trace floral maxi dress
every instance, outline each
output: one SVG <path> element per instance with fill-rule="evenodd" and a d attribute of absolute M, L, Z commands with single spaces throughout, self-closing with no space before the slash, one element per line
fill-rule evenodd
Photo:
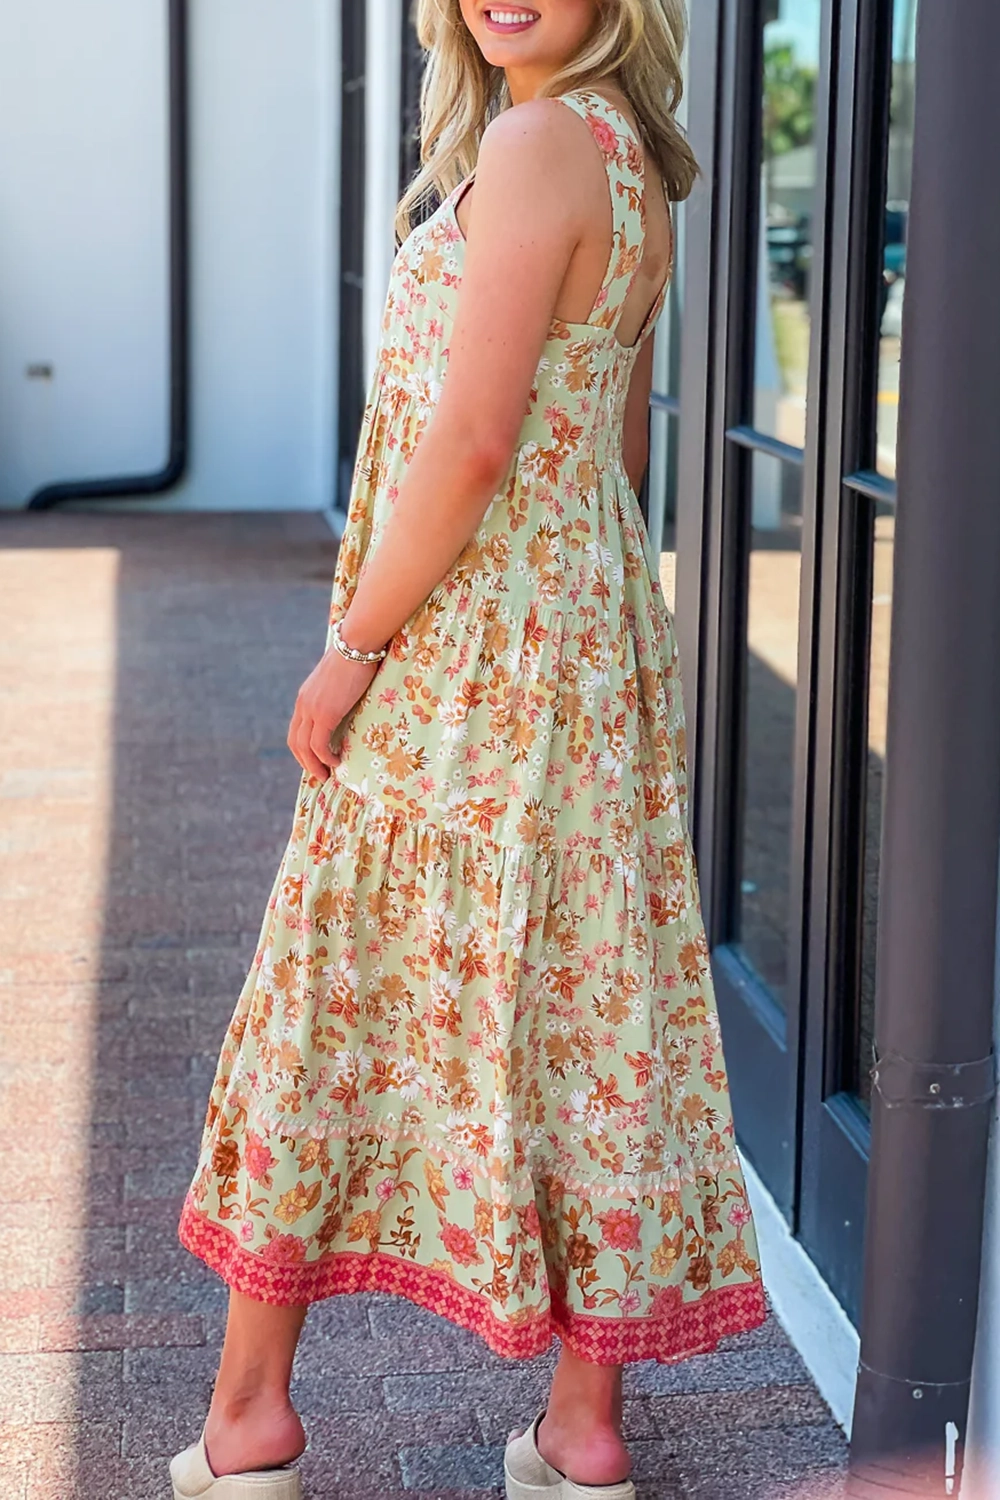
<path fill-rule="evenodd" d="M 179 1225 L 182 1242 L 239 1291 L 264 1302 L 302 1305 L 342 1291 L 392 1291 L 473 1330 L 503 1356 L 534 1357 L 557 1337 L 593 1363 L 680 1359 L 763 1320 L 764 1302 L 750 1212 L 738 1159 L 686 814 L 684 737 L 675 640 L 645 524 L 621 462 L 622 423 L 630 372 L 663 304 L 662 292 L 635 346 L 623 347 L 614 331 L 643 246 L 643 151 L 627 120 L 596 92 L 561 96 L 587 124 L 607 166 L 614 220 L 614 250 L 590 322 L 553 322 L 508 474 L 471 541 L 405 626 L 341 733 L 342 758 L 326 782 L 305 778 L 252 967 L 222 1047 L 198 1164 Z M 349 517 L 337 560 L 330 622 L 342 617 L 439 397 L 463 271 L 455 191 L 401 246 L 393 265 L 376 372 L 365 413 Z"/>

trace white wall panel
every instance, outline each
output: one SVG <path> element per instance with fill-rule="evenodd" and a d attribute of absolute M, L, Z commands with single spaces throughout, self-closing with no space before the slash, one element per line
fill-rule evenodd
<path fill-rule="evenodd" d="M 169 372 L 168 158 L 167 8 L 163 0 L 0 0 L 0 505 L 17 506 L 49 482 L 161 469 L 167 459 Z M 29 378 L 31 366 L 52 366 L 52 379 Z"/>
<path fill-rule="evenodd" d="M 192 442 L 189 478 L 164 509 L 323 508 L 331 503 L 334 487 L 336 306 L 338 61 L 339 0 L 295 0 L 294 6 L 269 0 L 195 0 L 191 7 L 192 261 Z"/>
<path fill-rule="evenodd" d="M 168 437 L 167 18 L 164 0 L 0 0 L 0 504 L 21 505 L 44 482 L 157 470 L 165 463 Z M 325 508 L 334 494 L 336 391 L 340 0 L 190 0 L 191 343 L 191 442 L 187 477 L 170 495 L 132 503 L 143 509 Z M 25 366 L 48 361 L 56 368 L 52 382 L 26 380 Z"/>

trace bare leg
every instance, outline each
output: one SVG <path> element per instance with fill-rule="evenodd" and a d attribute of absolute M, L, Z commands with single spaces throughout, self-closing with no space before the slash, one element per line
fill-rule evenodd
<path fill-rule="evenodd" d="M 545 1461 L 577 1483 L 595 1485 L 619 1483 L 629 1476 L 630 1459 L 622 1437 L 622 1370 L 620 1366 L 602 1366 L 584 1361 L 564 1346 L 554 1376 L 546 1413 L 537 1433 L 538 1450 Z"/>
<path fill-rule="evenodd" d="M 292 1405 L 289 1391 L 294 1355 L 307 1310 L 303 1307 L 282 1307 L 264 1304 L 231 1290 L 225 1341 L 205 1431 L 206 1449 L 210 1466 L 217 1476 L 281 1466 L 297 1459 L 305 1448 L 305 1431 Z"/>

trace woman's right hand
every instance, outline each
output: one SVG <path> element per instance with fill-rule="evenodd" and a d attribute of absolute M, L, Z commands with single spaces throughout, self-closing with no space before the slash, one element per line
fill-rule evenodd
<path fill-rule="evenodd" d="M 332 747 L 331 740 L 343 721 L 367 690 L 378 669 L 379 663 L 354 663 L 332 645 L 300 687 L 286 742 L 307 775 L 325 782 L 341 757 Z"/>

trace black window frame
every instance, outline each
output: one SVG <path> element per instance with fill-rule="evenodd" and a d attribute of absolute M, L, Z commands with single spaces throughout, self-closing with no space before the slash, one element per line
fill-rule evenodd
<path fill-rule="evenodd" d="M 850 1316 L 858 1317 L 870 1132 L 867 1112 L 855 1091 L 858 1012 L 874 518 L 894 503 L 895 485 L 874 470 L 878 280 L 872 269 L 881 265 L 893 29 L 893 0 L 823 0 L 816 108 L 817 173 L 810 302 L 809 403 L 804 451 L 793 448 L 752 427 L 763 22 L 774 17 L 774 0 L 701 0 L 694 14 L 688 86 L 692 99 L 691 136 L 706 173 L 689 209 L 685 296 L 677 610 L 695 770 L 693 826 L 737 1126 L 743 1149 Z M 801 467 L 803 491 L 788 990 L 784 1017 L 729 942 L 741 807 L 740 763 L 745 677 L 746 558 L 754 452 Z"/>

